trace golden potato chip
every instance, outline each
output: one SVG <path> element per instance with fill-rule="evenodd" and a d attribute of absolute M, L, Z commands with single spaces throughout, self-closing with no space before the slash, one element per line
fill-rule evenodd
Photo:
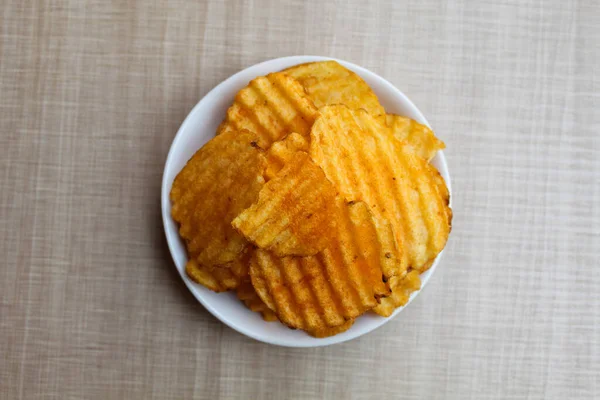
<path fill-rule="evenodd" d="M 344 105 L 322 107 L 311 131 L 310 157 L 322 168 L 326 176 L 347 199 L 365 201 L 374 213 L 390 222 L 394 231 L 398 247 L 403 253 L 395 275 L 403 276 L 409 268 L 420 270 L 444 248 L 449 232 L 447 204 L 440 193 L 439 183 L 426 160 L 409 152 L 402 143 L 394 138 L 389 128 L 375 119 L 364 110 L 351 110 Z"/>
<path fill-rule="evenodd" d="M 311 331 L 307 331 L 308 334 L 317 338 L 323 338 L 333 336 L 341 333 L 346 331 L 353 325 L 355 321 L 354 319 L 351 319 L 336 327 L 330 327 L 318 328 Z"/>
<path fill-rule="evenodd" d="M 190 259 L 195 259 L 200 265 L 209 266 L 226 264 L 236 260 L 247 246 L 247 242 L 231 225 L 231 221 L 242 211 L 248 207 L 258 198 L 258 194 L 264 183 L 263 173 L 266 167 L 266 161 L 261 149 L 256 147 L 256 136 L 248 132 L 238 132 L 232 131 L 212 139 L 193 156 L 174 180 L 170 195 L 172 203 L 172 215 L 174 220 L 180 224 L 180 235 L 185 240 Z"/>
<path fill-rule="evenodd" d="M 391 315 L 396 308 L 407 304 L 411 294 L 415 291 L 419 290 L 421 286 L 421 283 L 418 271 L 412 270 L 403 277 L 396 276 L 391 278 L 389 282 L 392 291 L 391 295 L 381 300 L 380 304 L 373 308 L 374 312 L 382 316 L 387 317 Z"/>
<path fill-rule="evenodd" d="M 383 280 L 381 264 L 397 263 L 399 255 L 392 238 L 384 241 L 378 239 L 387 233 L 376 231 L 381 224 L 374 223 L 374 217 L 363 202 L 348 203 L 338 198 L 336 202 L 337 207 L 336 216 L 337 239 L 326 249 L 314 256 L 306 257 L 286 257 L 280 258 L 265 250 L 257 249 L 250 262 L 250 274 L 253 286 L 263 302 L 276 313 L 279 319 L 289 327 L 302 329 L 311 332 L 317 332 L 327 327 L 336 327 L 376 306 L 380 298 L 389 294 L 389 287 Z M 393 247 L 387 248 L 389 242 Z"/>
<path fill-rule="evenodd" d="M 422 157 L 429 161 L 435 156 L 436 152 L 445 148 L 444 142 L 437 138 L 430 128 L 415 121 L 409 118 L 393 114 L 387 114 L 386 118 L 387 124 L 396 138 L 406 144 L 405 149 Z"/>
<path fill-rule="evenodd" d="M 237 287 L 236 292 L 237 296 L 249 309 L 253 311 L 261 314 L 264 320 L 270 322 L 278 320 L 277 316 L 272 310 L 268 308 L 266 304 L 262 302 L 251 283 L 249 276 L 246 276 L 246 279 Z"/>
<path fill-rule="evenodd" d="M 257 134 L 259 146 L 265 149 L 269 148 L 271 144 L 283 138 L 291 132 L 296 132 L 307 137 L 317 112 L 316 108 L 304 91 L 303 87 L 294 79 L 281 73 L 273 73 L 266 76 L 254 79 L 236 95 L 233 105 L 229 108 L 225 119 L 218 129 L 218 134 L 235 130 L 246 129 Z"/>
<path fill-rule="evenodd" d="M 268 180 L 272 179 L 283 167 L 287 163 L 290 161 L 294 154 L 300 151 L 308 152 L 309 148 L 309 143 L 306 137 L 294 132 L 292 132 L 286 136 L 283 140 L 274 143 L 266 154 L 267 160 L 267 169 L 265 173 L 265 178 Z"/>
<path fill-rule="evenodd" d="M 278 256 L 306 256 L 313 255 L 322 250 L 333 240 L 336 233 L 334 223 L 336 190 L 326 178 L 322 170 L 313 163 L 306 152 L 297 152 L 276 176 L 264 185 L 260 192 L 257 202 L 245 210 L 234 219 L 232 224 L 245 238 L 263 249 L 271 251 Z"/>
<path fill-rule="evenodd" d="M 375 94 L 370 87 L 360 76 L 344 67 L 335 61 L 321 61 L 297 65 L 287 69 L 282 72 L 298 80 L 307 92 L 310 98 L 318 108 L 329 105 L 338 104 L 343 104 L 352 109 L 364 109 L 378 119 L 385 119 L 385 111 Z"/>
<path fill-rule="evenodd" d="M 248 279 L 248 256 L 242 256 L 242 258 L 223 266 L 208 267 L 203 265 L 198 264 L 196 260 L 190 259 L 186 265 L 186 273 L 193 281 L 202 285 L 216 292 L 221 292 L 235 289 L 242 284 L 243 281 Z"/>

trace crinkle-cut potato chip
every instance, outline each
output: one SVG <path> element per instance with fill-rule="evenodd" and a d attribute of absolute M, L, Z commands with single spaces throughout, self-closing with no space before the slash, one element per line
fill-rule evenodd
<path fill-rule="evenodd" d="M 382 241 L 378 238 L 385 235 L 376 231 L 380 225 L 374 222 L 375 217 L 362 202 L 347 203 L 339 197 L 336 201 L 337 209 L 337 240 L 324 250 L 314 256 L 304 257 L 278 257 L 268 251 L 260 249 L 255 251 L 250 263 L 250 274 L 253 286 L 263 302 L 276 313 L 281 322 L 293 328 L 303 329 L 308 332 L 317 332 L 327 327 L 337 327 L 371 309 L 379 303 L 379 298 L 389 295 L 389 286 L 383 281 L 382 263 L 397 263 L 399 255 L 393 239 Z"/>
<path fill-rule="evenodd" d="M 314 162 L 322 168 L 328 178 L 346 199 L 366 202 L 375 214 L 390 221 L 402 256 L 395 276 L 403 276 L 409 268 L 420 270 L 444 248 L 449 234 L 448 205 L 440 193 L 439 182 L 425 159 L 410 153 L 401 142 L 395 139 L 388 127 L 375 119 L 364 110 L 352 110 L 342 104 L 320 108 L 320 115 L 316 120 L 311 131 L 310 155 Z"/>
<path fill-rule="evenodd" d="M 283 140 L 274 143 L 266 153 L 267 161 L 267 169 L 265 173 L 265 178 L 268 180 L 272 179 L 291 159 L 298 151 L 308 152 L 309 148 L 309 143 L 307 138 L 297 133 L 293 132 L 286 136 Z"/>
<path fill-rule="evenodd" d="M 186 273 L 193 281 L 202 285 L 216 292 L 222 292 L 235 289 L 241 285 L 243 281 L 248 279 L 248 273 L 249 255 L 244 255 L 242 258 L 223 266 L 208 267 L 197 263 L 195 259 L 190 259 L 186 265 Z"/>
<path fill-rule="evenodd" d="M 391 278 L 389 282 L 392 291 L 391 295 L 381 300 L 380 304 L 373 308 L 374 312 L 384 317 L 388 317 L 392 315 L 393 311 L 397 308 L 406 305 L 410 297 L 411 293 L 420 289 L 421 283 L 418 271 L 412 270 L 403 277 L 396 276 Z"/>
<path fill-rule="evenodd" d="M 269 322 L 278 321 L 276 314 L 270 309 L 267 306 L 259 297 L 251 283 L 249 276 L 246 276 L 245 280 L 236 288 L 236 293 L 238 297 L 250 310 L 261 314 L 263 319 Z"/>
<path fill-rule="evenodd" d="M 307 92 L 310 98 L 318 108 L 329 105 L 338 104 L 343 104 L 352 109 L 364 109 L 378 119 L 385 120 L 385 111 L 372 89 L 360 76 L 334 61 L 319 61 L 294 66 L 287 69 L 282 72 L 298 80 Z"/>
<path fill-rule="evenodd" d="M 272 143 L 282 139 L 291 132 L 296 132 L 307 137 L 317 113 L 316 107 L 306 94 L 303 87 L 294 79 L 282 73 L 273 73 L 266 76 L 256 78 L 250 82 L 248 86 L 238 92 L 232 105 L 228 110 L 225 119 L 218 129 L 217 134 L 219 135 L 233 130 L 246 129 L 257 134 L 258 138 L 258 143 L 261 148 L 268 149 Z"/>
<path fill-rule="evenodd" d="M 238 259 L 248 243 L 231 225 L 231 221 L 242 211 L 248 207 L 258 198 L 258 194 L 264 183 L 263 174 L 266 168 L 266 160 L 262 150 L 256 146 L 256 136 L 248 132 L 231 131 L 212 139 L 197 151 L 174 180 L 170 195 L 172 203 L 172 215 L 174 220 L 180 224 L 180 235 L 185 240 L 190 260 L 194 259 L 201 265 L 210 266 L 227 264 Z"/>
<path fill-rule="evenodd" d="M 393 134 L 397 139 L 406 143 L 406 149 L 424 158 L 429 161 L 435 156 L 436 152 L 445 148 L 444 142 L 437 138 L 431 129 L 425 125 L 419 123 L 409 118 L 393 114 L 387 114 L 386 118 L 387 124 L 390 128 Z"/>
<path fill-rule="evenodd" d="M 271 251 L 278 256 L 311 256 L 324 249 L 335 238 L 336 190 L 325 176 L 322 170 L 313 163 L 306 152 L 296 152 L 292 158 L 274 178 L 265 184 L 259 193 L 258 201 L 245 210 L 234 219 L 232 224 L 245 238 L 263 249 Z"/>
<path fill-rule="evenodd" d="M 323 338 L 333 336 L 344 332 L 348 330 L 354 323 L 356 319 L 351 319 L 336 327 L 330 327 L 318 328 L 311 331 L 307 331 L 308 334 L 314 337 L 319 338 Z"/>

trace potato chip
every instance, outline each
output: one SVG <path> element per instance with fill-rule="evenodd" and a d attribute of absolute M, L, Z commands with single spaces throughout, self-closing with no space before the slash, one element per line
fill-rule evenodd
<path fill-rule="evenodd" d="M 415 121 L 409 118 L 393 114 L 387 114 L 386 118 L 387 124 L 396 138 L 406 144 L 405 149 L 424 158 L 429 161 L 435 156 L 436 152 L 445 148 L 444 142 L 437 138 L 430 128 Z"/>
<path fill-rule="evenodd" d="M 313 255 L 325 248 L 335 235 L 334 219 L 336 190 L 326 178 L 322 170 L 313 163 L 306 152 L 297 152 L 289 163 L 271 180 L 264 185 L 260 192 L 257 202 L 245 210 L 233 220 L 232 224 L 245 238 L 263 249 L 269 250 L 279 257 L 292 255 L 303 256 Z"/>
<path fill-rule="evenodd" d="M 344 67 L 335 61 L 321 61 L 297 65 L 287 69 L 282 72 L 298 80 L 307 92 L 310 98 L 318 108 L 329 105 L 338 104 L 343 104 L 352 109 L 364 109 L 378 119 L 385 120 L 385 111 L 375 94 L 369 86 L 360 76 Z"/>
<path fill-rule="evenodd" d="M 242 211 L 248 207 L 258 198 L 258 194 L 264 183 L 263 173 L 266 167 L 266 160 L 261 149 L 256 147 L 256 136 L 248 132 L 232 131 L 212 139 L 193 156 L 174 180 L 170 195 L 172 203 L 172 215 L 174 220 L 180 224 L 180 234 L 186 243 L 190 259 L 195 259 L 198 264 L 206 266 L 222 265 L 235 261 L 247 246 L 247 242 L 231 225 L 231 221 Z"/>
<path fill-rule="evenodd" d="M 396 276 L 391 278 L 389 282 L 392 291 L 391 295 L 381 300 L 380 304 L 373 308 L 374 312 L 382 316 L 387 317 L 391 315 L 396 308 L 406 305 L 412 293 L 420 289 L 421 283 L 418 271 L 412 270 L 403 277 Z"/>
<path fill-rule="evenodd" d="M 294 79 L 281 73 L 273 73 L 266 76 L 254 79 L 236 95 L 233 105 L 229 108 L 225 119 L 218 129 L 218 134 L 235 130 L 246 129 L 257 134 L 259 146 L 265 149 L 269 148 L 271 144 L 282 139 L 291 132 L 296 132 L 307 137 L 317 112 L 316 108 L 305 92 L 303 87 Z"/>
<path fill-rule="evenodd" d="M 265 321 L 270 322 L 279 321 L 276 314 L 270 309 L 262 301 L 256 292 L 249 279 L 243 282 L 236 290 L 239 299 L 251 310 L 260 314 Z M 323 338 L 333 336 L 346 331 L 353 325 L 355 321 L 353 318 L 336 327 L 328 327 L 318 328 L 313 331 L 306 332 L 313 336 L 319 338 Z"/>
<path fill-rule="evenodd" d="M 251 283 L 249 276 L 246 276 L 246 279 L 237 287 L 236 292 L 238 297 L 249 309 L 253 311 L 261 314 L 264 320 L 270 322 L 274 321 L 278 321 L 276 314 L 270 309 L 267 306 L 259 297 Z"/>
<path fill-rule="evenodd" d="M 209 267 L 198 264 L 196 260 L 192 259 L 187 262 L 186 267 L 186 273 L 193 281 L 202 285 L 216 292 L 221 292 L 235 289 L 242 284 L 243 281 L 248 279 L 248 256 L 242 256 L 240 259 L 223 266 Z"/>
<path fill-rule="evenodd" d="M 394 276 L 402 276 L 411 268 L 420 270 L 444 248 L 449 232 L 447 204 L 440 193 L 439 182 L 425 159 L 410 153 L 401 142 L 395 139 L 388 127 L 375 119 L 364 110 L 351 110 L 344 105 L 322 107 L 311 131 L 310 155 L 314 162 L 322 168 L 326 176 L 348 200 L 364 200 L 379 217 L 389 220 L 395 233 L 397 244 L 403 255 Z"/>
<path fill-rule="evenodd" d="M 297 133 L 293 132 L 286 136 L 283 140 L 274 143 L 266 154 L 267 160 L 267 169 L 265 173 L 265 178 L 268 180 L 272 179 L 283 167 L 287 163 L 291 160 L 295 153 L 299 151 L 309 152 L 309 143 L 307 138 Z"/>
<path fill-rule="evenodd" d="M 263 302 L 276 313 L 279 319 L 288 326 L 305 330 L 309 332 L 316 332 L 327 327 L 336 327 L 376 306 L 380 298 L 389 294 L 389 287 L 383 280 L 382 263 L 397 263 L 399 255 L 393 239 L 379 240 L 386 232 L 377 232 L 378 224 L 374 222 L 375 217 L 363 202 L 347 203 L 338 197 L 336 201 L 337 209 L 337 240 L 317 255 L 308 257 L 286 257 L 280 258 L 265 250 L 256 250 L 250 263 L 250 274 L 253 286 Z M 394 247 L 388 248 L 389 242 Z"/>

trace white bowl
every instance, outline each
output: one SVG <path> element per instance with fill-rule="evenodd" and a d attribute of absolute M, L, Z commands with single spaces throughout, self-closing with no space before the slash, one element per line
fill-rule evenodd
<path fill-rule="evenodd" d="M 242 304 L 233 293 L 215 293 L 189 279 L 185 272 L 187 256 L 184 244 L 179 237 L 177 224 L 172 220 L 169 193 L 175 177 L 194 153 L 214 136 L 216 129 L 222 120 L 236 93 L 248 84 L 252 79 L 302 63 L 332 59 L 327 57 L 311 56 L 293 56 L 269 60 L 245 69 L 225 80 L 208 93 L 193 109 L 182 124 L 173 141 L 167 158 L 163 176 L 161 195 L 161 204 L 163 221 L 169 248 L 176 267 L 185 283 L 191 292 L 206 309 L 227 325 L 243 334 L 260 341 L 282 346 L 297 347 L 310 347 L 323 346 L 346 341 L 363 335 L 381 326 L 400 313 L 404 307 L 396 309 L 391 317 L 385 318 L 369 313 L 359 317 L 349 330 L 336 336 L 320 339 L 314 338 L 299 330 L 292 330 L 277 322 L 265 322 L 258 313 L 252 312 Z M 428 126 L 427 120 L 412 102 L 399 90 L 387 81 L 374 73 L 359 66 L 340 60 L 335 60 L 360 75 L 372 88 L 387 112 L 404 115 Z M 443 152 L 438 152 L 432 163 L 438 169 L 445 180 L 450 191 L 450 178 Z M 430 269 L 421 275 L 422 287 L 425 286 L 436 269 L 442 254 L 440 253 Z M 417 296 L 419 292 L 414 292 L 408 304 Z"/>

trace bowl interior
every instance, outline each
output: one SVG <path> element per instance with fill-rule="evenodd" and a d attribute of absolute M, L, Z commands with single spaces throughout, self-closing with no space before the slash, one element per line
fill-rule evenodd
<path fill-rule="evenodd" d="M 177 269 L 188 288 L 193 294 L 210 312 L 227 325 L 240 332 L 257 340 L 277 345 L 296 347 L 311 347 L 343 342 L 367 333 L 382 325 L 399 313 L 403 308 L 397 309 L 391 317 L 385 318 L 369 313 L 358 318 L 352 328 L 341 334 L 332 337 L 320 339 L 311 337 L 299 330 L 291 330 L 279 323 L 271 323 L 263 321 L 260 315 L 247 309 L 233 293 L 215 293 L 191 281 L 184 272 L 187 259 L 185 247 L 178 234 L 178 226 L 172 219 L 170 214 L 171 208 L 169 194 L 174 178 L 195 152 L 213 137 L 236 93 L 255 77 L 268 74 L 301 63 L 331 59 L 326 57 L 310 56 L 295 56 L 271 60 L 252 66 L 232 76 L 217 86 L 196 105 L 182 124 L 171 146 L 164 170 L 161 194 L 161 204 L 163 221 L 169 248 Z M 403 115 L 428 125 L 423 115 L 406 96 L 381 77 L 359 66 L 340 60 L 335 60 L 361 76 L 373 89 L 387 112 Z M 439 152 L 431 163 L 440 171 L 451 192 L 449 175 L 443 153 Z M 428 271 L 421 275 L 422 287 L 426 285 L 442 255 L 442 251 Z M 409 302 L 420 292 L 415 292 Z"/>

